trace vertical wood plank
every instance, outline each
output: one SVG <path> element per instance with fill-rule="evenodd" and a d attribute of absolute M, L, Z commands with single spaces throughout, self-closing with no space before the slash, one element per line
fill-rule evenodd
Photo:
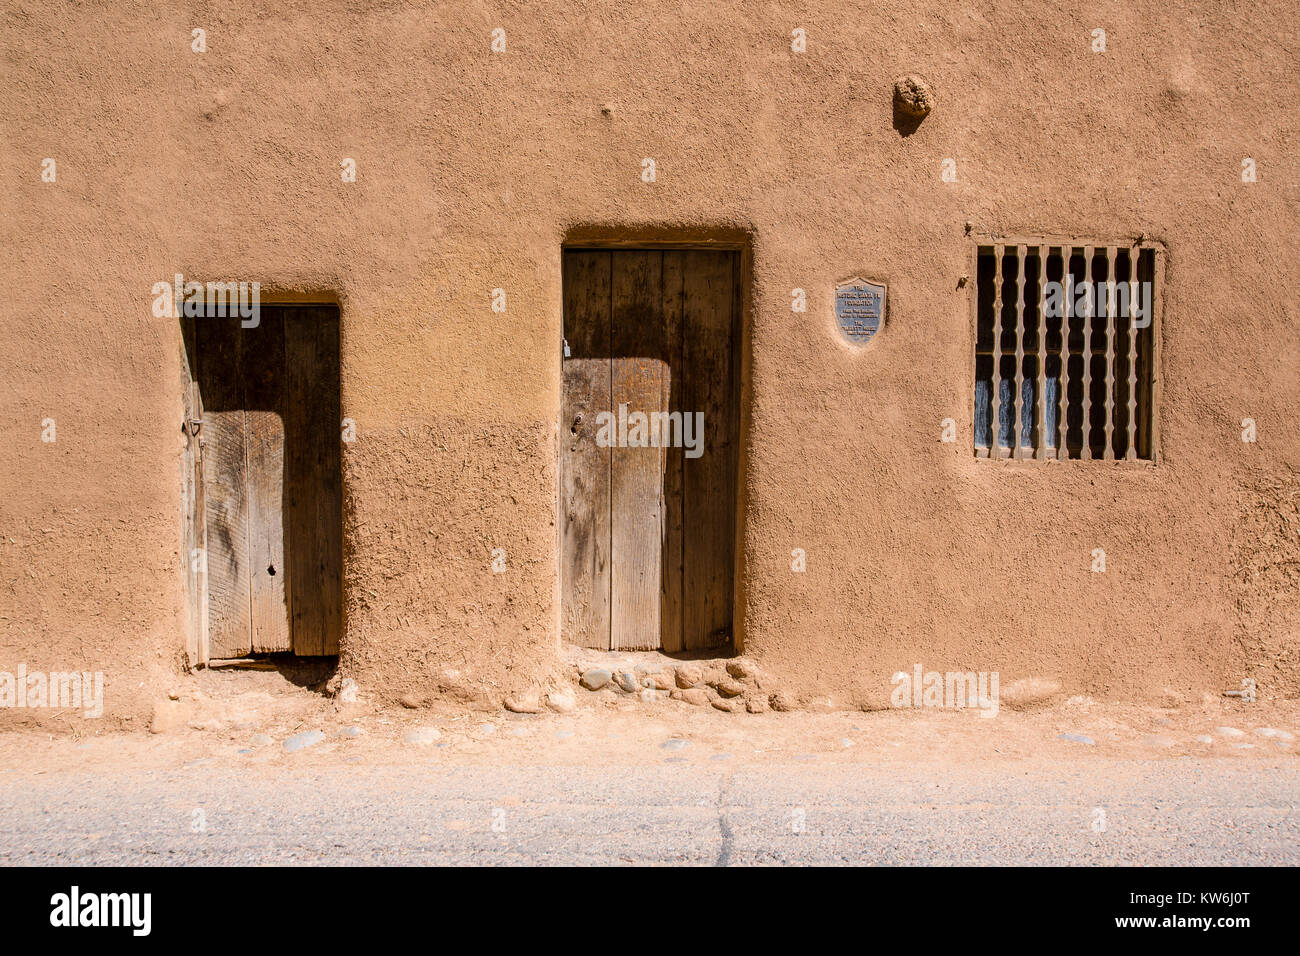
<path fill-rule="evenodd" d="M 195 338 L 199 355 L 198 379 L 204 410 L 202 467 L 209 622 L 209 655 L 216 659 L 244 656 L 251 650 L 251 592 L 246 497 L 246 458 L 244 414 L 239 383 L 240 351 L 240 327 L 237 319 L 197 318 Z"/>
<path fill-rule="evenodd" d="M 671 447 L 664 450 L 664 495 L 661 575 L 662 597 L 660 628 L 661 649 L 669 654 L 684 650 L 682 631 L 683 605 L 683 448 Z M 678 249 L 663 252 L 663 291 L 664 343 L 668 353 L 665 365 L 663 406 L 681 415 L 683 398 L 682 320 L 683 290 L 686 264 L 685 253 Z"/>
<path fill-rule="evenodd" d="M 611 327 L 611 390 L 613 407 L 621 425 L 626 414 L 628 423 L 627 447 L 611 448 L 611 649 L 651 649 L 659 647 L 660 636 L 664 471 L 661 450 L 655 447 L 634 447 L 633 415 L 668 411 L 663 401 L 665 356 L 664 321 L 662 310 L 662 252 L 655 250 L 629 250 L 613 256 Z"/>
<path fill-rule="evenodd" d="M 1039 245 L 1037 249 L 1039 261 L 1037 316 L 1038 337 L 1036 423 L 1035 457 L 1039 460 L 1047 459 L 1046 411 L 1047 393 L 1047 319 L 1045 305 L 1045 292 L 1047 280 L 1047 265 L 1049 246 Z"/>
<path fill-rule="evenodd" d="M 981 247 L 975 245 L 970 252 L 970 274 L 976 277 L 970 297 L 970 302 L 972 317 L 972 368 L 977 378 L 971 391 L 971 400 L 970 404 L 972 432 L 972 444 L 974 455 L 981 458 L 991 457 L 992 448 L 980 446 L 978 442 L 979 433 L 978 421 L 981 410 L 979 403 L 979 383 L 978 378 L 981 354 L 980 350 L 982 321 L 981 302 L 981 291 L 985 286 L 979 279 L 983 256 Z"/>
<path fill-rule="evenodd" d="M 994 280 L 995 295 L 993 310 L 992 370 L 990 399 L 991 407 L 990 417 L 991 425 L 990 458 L 1002 458 L 999 435 L 1000 427 L 1001 351 L 1002 327 L 1003 274 L 1005 247 L 998 243 L 994 248 L 995 273 Z"/>
<path fill-rule="evenodd" d="M 1145 424 L 1147 457 L 1154 464 L 1158 464 L 1160 451 L 1160 420 L 1161 394 L 1162 384 L 1160 358 L 1163 312 L 1163 289 L 1165 262 L 1163 249 L 1158 247 L 1141 250 L 1150 265 L 1150 270 L 1142 277 L 1152 282 L 1152 290 L 1150 324 L 1144 333 L 1148 336 L 1147 367 L 1141 381 L 1149 383 L 1149 388 L 1143 394 L 1143 413 Z"/>
<path fill-rule="evenodd" d="M 196 358 L 192 319 L 182 317 L 179 325 L 185 354 L 182 428 L 185 444 L 182 454 L 182 531 L 181 558 L 185 589 L 187 629 L 185 651 L 188 665 L 193 666 L 198 662 L 199 626 L 198 596 L 201 565 L 195 557 L 199 550 L 202 535 L 200 524 L 202 519 L 197 507 L 197 496 L 202 484 L 201 475 L 196 473 L 199 457 L 197 432 L 190 426 L 191 421 L 201 420 L 201 416 L 196 410 L 199 403 L 199 388 L 193 378 Z"/>
<path fill-rule="evenodd" d="M 197 379 L 198 355 L 195 320 L 184 316 L 180 323 L 186 361 L 183 428 L 185 439 L 182 468 L 184 513 L 182 559 L 184 563 L 189 631 L 186 641 L 186 651 L 189 667 L 207 663 L 208 656 L 208 606 L 203 496 L 202 447 L 205 438 L 202 434 L 203 407 L 201 391 Z"/>
<path fill-rule="evenodd" d="M 1023 405 L 1023 392 L 1024 338 L 1026 325 L 1024 319 L 1025 296 L 1024 291 L 1027 250 L 1026 246 L 1020 245 L 1016 247 L 1017 263 L 1017 296 L 1015 308 L 1015 328 L 1016 344 L 1012 402 L 1012 417 L 1010 439 L 1012 445 L 1011 454 L 1012 458 L 1024 458 L 1025 454 L 1022 437 L 1025 427 L 1025 417 Z"/>
<path fill-rule="evenodd" d="M 285 365 L 284 308 L 264 308 L 257 326 L 242 329 L 240 360 L 245 416 L 247 515 L 249 534 L 249 570 L 251 581 L 251 652 L 256 653 L 278 653 L 292 650 L 286 568 L 284 559 L 285 403 Z"/>
<path fill-rule="evenodd" d="M 337 308 L 304 306 L 284 308 L 287 467 L 285 481 L 285 560 L 288 570 L 293 652 L 305 656 L 337 654 L 342 624 L 342 527 L 341 408 L 339 368 L 339 320 Z"/>
<path fill-rule="evenodd" d="M 1070 350 L 1069 343 L 1070 330 L 1069 325 L 1068 308 L 1063 304 L 1061 322 L 1060 377 L 1058 391 L 1058 412 L 1059 442 L 1057 449 L 1057 460 L 1069 460 L 1068 437 L 1068 398 Z M 1063 286 L 1067 283 L 1070 269 L 1070 262 L 1073 246 L 1063 245 L 1061 249 L 1062 265 L 1061 282 Z"/>
<path fill-rule="evenodd" d="M 209 579 L 207 567 L 208 544 L 206 522 L 205 488 L 203 478 L 203 452 L 204 440 L 200 437 L 204 413 L 200 390 L 196 381 L 192 388 L 197 419 L 200 423 L 200 436 L 196 443 L 196 456 L 193 469 L 195 489 L 194 500 L 194 521 L 200 558 L 197 570 L 197 600 L 198 616 L 196 636 L 197 662 L 206 665 L 211 656 L 210 645 L 210 610 Z"/>
<path fill-rule="evenodd" d="M 1114 371 L 1115 365 L 1115 342 L 1118 331 L 1118 322 L 1110 295 L 1110 291 L 1116 274 L 1117 247 L 1112 246 L 1105 249 L 1106 263 L 1106 289 L 1107 293 L 1105 315 L 1106 340 L 1105 395 L 1105 414 L 1103 459 L 1109 461 L 1114 460 L 1113 439 L 1116 388 Z"/>
<path fill-rule="evenodd" d="M 733 254 L 713 251 L 686 252 L 682 311 L 684 386 L 683 418 L 696 412 L 703 412 L 703 445 L 700 457 L 684 457 L 683 472 L 685 505 L 683 562 L 684 576 L 684 644 L 688 650 L 721 645 L 731 641 L 733 622 L 732 586 L 734 533 L 736 403 L 733 376 Z"/>
<path fill-rule="evenodd" d="M 1093 459 L 1090 437 L 1091 433 L 1091 391 L 1093 355 L 1092 344 L 1092 317 L 1098 307 L 1094 297 L 1090 296 L 1088 300 L 1092 306 L 1086 309 L 1083 319 L 1083 383 L 1082 406 L 1082 439 L 1081 458 L 1088 460 Z M 1084 253 L 1084 262 L 1083 281 L 1091 284 L 1094 247 L 1085 245 L 1083 249 Z"/>
<path fill-rule="evenodd" d="M 610 607 L 610 548 L 611 544 L 610 449 L 597 446 L 597 414 L 611 411 L 610 327 L 612 252 L 574 250 L 563 253 L 564 336 L 570 353 L 563 360 L 563 389 L 560 431 L 560 498 L 563 638 L 568 642 L 587 647 L 609 649 L 611 640 Z"/>
<path fill-rule="evenodd" d="M 1124 317 L 1127 324 L 1128 367 L 1127 420 L 1127 446 L 1125 459 L 1131 461 L 1137 459 L 1137 379 L 1138 339 L 1140 330 L 1135 325 L 1135 301 L 1130 294 L 1129 301 L 1129 308 Z M 1129 254 L 1129 292 L 1138 287 L 1140 250 L 1134 247 Z"/>
<path fill-rule="evenodd" d="M 732 290 L 730 320 L 730 335 L 731 379 L 728 396 L 730 445 L 726 473 L 727 483 L 717 491 L 725 501 L 729 514 L 729 549 L 724 570 L 726 593 L 726 629 L 730 639 L 730 649 L 742 654 L 744 634 L 736 632 L 744 625 L 736 620 L 737 609 L 743 607 L 741 594 L 743 550 L 741 535 L 742 494 L 741 489 L 741 435 L 743 420 L 741 399 L 744 383 L 744 353 L 745 265 L 741 252 L 730 253 L 732 269 Z"/>

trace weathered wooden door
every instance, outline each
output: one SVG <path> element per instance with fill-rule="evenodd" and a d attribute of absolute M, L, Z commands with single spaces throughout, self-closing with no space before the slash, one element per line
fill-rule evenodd
<path fill-rule="evenodd" d="M 198 519 L 205 545 L 208 656 L 219 660 L 254 653 L 336 654 L 342 614 L 342 520 L 338 313 L 334 307 L 261 306 L 259 325 L 243 329 L 238 318 L 194 318 L 186 332 L 191 374 L 198 386 L 203 418 L 198 426 L 202 489 L 195 497 L 203 510 Z"/>
<path fill-rule="evenodd" d="M 739 410 L 741 280 L 739 253 L 713 250 L 573 250 L 565 250 L 563 267 L 565 341 L 561 450 L 562 590 L 565 640 L 584 646 L 619 649 L 663 649 L 669 652 L 730 645 L 733 625 L 733 574 Z"/>

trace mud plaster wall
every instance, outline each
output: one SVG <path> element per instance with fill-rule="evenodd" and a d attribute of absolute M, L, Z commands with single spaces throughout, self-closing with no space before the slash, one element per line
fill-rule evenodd
<path fill-rule="evenodd" d="M 561 320 L 560 247 L 572 228 L 742 230 L 752 238 L 751 365 L 744 544 L 746 650 L 804 693 L 853 703 L 885 699 L 891 672 L 917 664 L 1056 678 L 1073 692 L 1132 697 L 1220 689 L 1255 674 L 1265 694 L 1295 696 L 1295 567 L 1255 546 L 1250 527 L 1295 543 L 1297 335 L 1297 20 L 1293 4 L 1078 4 L 622 3 L 325 3 L 6 4 L 3 13 L 3 251 L 0 667 L 103 669 L 110 715 L 132 721 L 176 678 L 185 627 L 180 552 L 180 353 L 177 323 L 151 316 L 151 284 L 171 276 L 262 281 L 264 289 L 334 291 L 342 304 L 342 401 L 358 437 L 344 448 L 347 621 L 341 663 L 367 693 L 390 699 L 409 690 L 491 698 L 550 678 L 559 641 L 554 513 Z M 971 325 L 967 220 L 978 234 L 1154 237 L 1167 244 L 1159 468 L 988 463 L 970 455 Z M 864 352 L 840 346 L 830 317 L 833 283 L 857 272 L 891 283 L 887 330 Z M 904 71 L 928 76 L 937 90 L 937 110 L 908 138 L 891 128 L 890 84 Z M 490 573 L 491 548 L 507 549 L 508 573 Z M 808 313 L 790 312 L 794 286 L 809 290 Z M 490 30 L 507 29 L 507 53 L 490 53 Z M 40 182 L 42 158 L 57 159 L 58 183 Z M 1241 184 L 1244 156 L 1257 160 L 1259 183 Z M 945 417 L 959 423 L 957 444 L 938 441 Z M 808 552 L 808 573 L 790 573 L 793 547 Z M 1245 416 L 1258 422 L 1258 444 L 1239 440 Z M 792 28 L 807 30 L 807 53 L 790 52 Z M 494 287 L 508 290 L 506 314 L 489 309 Z M 658 182 L 640 181 L 642 158 L 656 159 Z M 208 53 L 190 51 L 194 27 L 206 29 Z M 357 160 L 357 182 L 340 181 L 342 158 Z M 40 442 L 42 419 L 57 420 L 57 442 Z M 1091 52 L 1093 28 L 1107 30 L 1107 53 Z M 1107 550 L 1107 573 L 1090 572 L 1095 547 Z M 957 182 L 940 181 L 943 159 L 956 160 Z"/>

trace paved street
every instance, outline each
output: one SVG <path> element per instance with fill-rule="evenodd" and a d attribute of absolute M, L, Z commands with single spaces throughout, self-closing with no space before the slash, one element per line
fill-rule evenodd
<path fill-rule="evenodd" d="M 1300 765 L 1293 759 L 1028 760 L 976 765 L 926 764 L 904 765 L 822 764 L 813 759 L 729 767 L 733 760 L 698 754 L 640 766 L 447 766 L 431 763 L 370 767 L 342 763 L 242 769 L 203 764 L 172 770 L 122 770 L 104 774 L 7 771 L 0 780 L 0 863 L 153 864 L 510 864 L 681 863 L 702 865 L 848 863 L 879 864 L 1300 864 Z"/>

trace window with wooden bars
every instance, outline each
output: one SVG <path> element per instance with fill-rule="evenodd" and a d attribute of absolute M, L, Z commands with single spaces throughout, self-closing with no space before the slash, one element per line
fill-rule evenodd
<path fill-rule="evenodd" d="M 1148 244 L 1070 244 L 1028 241 L 979 245 L 977 253 L 974 400 L 974 452 L 977 457 L 1046 460 L 1155 460 L 1157 425 L 1157 350 L 1163 265 L 1161 247 Z"/>

